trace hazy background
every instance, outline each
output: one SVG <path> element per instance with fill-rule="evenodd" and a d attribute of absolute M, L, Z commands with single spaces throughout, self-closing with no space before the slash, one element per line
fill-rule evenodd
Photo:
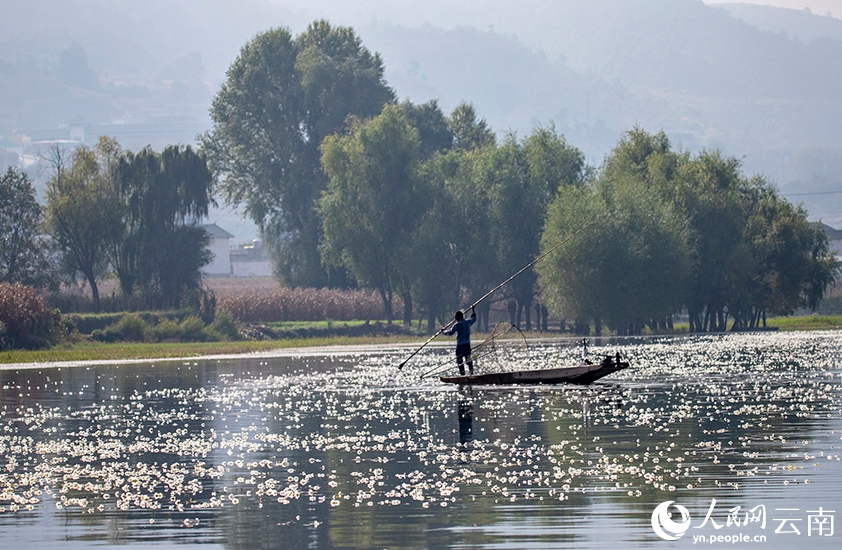
<path fill-rule="evenodd" d="M 129 3 L 100 0 L 1 1 L 0 6 L 0 129 L 4 163 L 32 162 L 32 142 L 83 137 L 90 144 L 100 134 L 115 135 L 127 149 L 193 142 L 198 133 L 209 128 L 208 107 L 231 62 L 250 37 L 273 26 L 285 26 L 297 34 L 316 18 L 354 27 L 367 47 L 383 55 L 387 79 L 400 98 L 419 103 L 436 98 L 446 113 L 463 100 L 470 101 L 497 132 L 527 134 L 534 125 L 552 123 L 597 166 L 626 130 L 637 124 L 650 132 L 666 131 L 674 143 L 692 151 L 715 147 L 742 158 L 747 172 L 767 174 L 793 202 L 805 204 L 813 218 L 842 228 L 842 14 L 842 2 L 835 0 L 767 0 L 763 5 L 692 0 L 435 0 L 370 0 L 366 2 L 261 0 L 149 0 Z M 211 217 L 242 242 L 255 237 L 253 226 L 222 210 Z"/>
<path fill-rule="evenodd" d="M 836 17 L 842 17 L 842 3 L 838 0 L 763 0 L 747 1 L 735 2 L 735 3 L 748 4 L 752 4 L 800 10 L 808 9 L 819 15 L 825 15 L 829 13 Z M 732 3 L 727 0 L 703 0 L 708 4 L 721 4 Z"/>

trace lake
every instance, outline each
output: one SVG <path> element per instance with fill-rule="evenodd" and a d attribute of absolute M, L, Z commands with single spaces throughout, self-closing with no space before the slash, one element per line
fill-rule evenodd
<path fill-rule="evenodd" d="M 307 350 L 243 357 L 140 363 L 7 367 L 0 369 L 0 538 L 3 548 L 247 548 L 685 548 L 699 545 L 768 548 L 838 548 L 842 539 L 834 520 L 842 517 L 842 400 L 840 394 L 842 331 L 611 339 L 591 339 L 592 355 L 621 353 L 632 366 L 588 386 L 456 387 L 439 382 L 435 372 L 450 365 L 451 343 L 418 354 L 402 371 L 395 368 L 415 348 L 393 347 Z M 477 363 L 484 369 L 575 365 L 581 352 L 573 338 L 497 346 Z"/>

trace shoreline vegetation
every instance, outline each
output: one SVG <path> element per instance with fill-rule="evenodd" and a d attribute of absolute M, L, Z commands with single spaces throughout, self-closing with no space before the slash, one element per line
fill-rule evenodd
<path fill-rule="evenodd" d="M 422 341 L 427 337 L 398 324 L 388 325 L 361 321 L 332 323 L 322 321 L 250 325 L 253 329 L 258 328 L 276 337 L 270 339 L 203 342 L 99 342 L 86 339 L 38 350 L 7 350 L 0 352 L 0 364 L 7 365 L 67 362 L 175 359 L 213 356 L 242 355 L 295 348 L 397 344 L 410 344 Z M 769 318 L 766 330 L 792 331 L 797 330 L 832 330 L 842 328 L 842 315 L 801 315 L 796 316 Z M 556 331 L 523 333 L 527 339 L 578 338 L 582 336 Z M 658 334 L 663 336 L 689 334 L 687 324 L 677 323 L 673 332 Z M 601 337 L 614 337 L 614 334 L 604 333 Z M 480 339 L 485 335 L 480 332 L 475 335 Z M 645 332 L 642 337 L 655 335 Z"/>

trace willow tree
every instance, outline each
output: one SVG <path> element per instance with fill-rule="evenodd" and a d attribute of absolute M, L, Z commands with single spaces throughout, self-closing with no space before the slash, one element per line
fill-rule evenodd
<path fill-rule="evenodd" d="M 402 110 L 395 106 L 386 106 L 380 115 L 369 121 L 355 121 L 346 135 L 329 136 L 322 145 L 322 165 L 329 178 L 328 186 L 318 205 L 324 234 L 322 253 L 326 263 L 347 269 L 359 285 L 376 289 L 380 295 L 389 321 L 393 318 L 393 298 L 397 292 L 404 300 L 403 321 L 411 323 L 412 305 L 411 290 L 418 259 L 410 246 L 419 221 L 427 209 L 429 195 L 419 174 L 420 144 L 417 130 L 411 126 Z"/>
<path fill-rule="evenodd" d="M 513 134 L 507 135 L 499 146 L 486 146 L 476 150 L 471 161 L 475 185 L 484 189 L 486 210 L 475 210 L 474 218 L 482 217 L 487 227 L 482 246 L 489 248 L 494 260 L 477 265 L 483 274 L 473 291 L 480 295 L 528 263 L 538 255 L 540 234 L 546 218 L 547 207 L 561 187 L 581 184 L 584 180 L 584 156 L 551 127 L 538 127 L 522 141 Z M 531 307 L 535 294 L 535 273 L 530 270 L 519 277 L 506 287 L 501 295 L 513 305 L 511 322 L 519 326 L 525 313 L 525 328 L 531 329 Z"/>
<path fill-rule="evenodd" d="M 491 244 L 494 221 L 491 216 L 491 187 L 487 178 L 489 161 L 495 155 L 496 139 L 485 119 L 479 117 L 471 104 L 462 102 L 447 117 L 450 139 L 449 147 L 438 149 L 435 155 L 426 160 L 422 168 L 422 177 L 428 186 L 430 199 L 429 208 L 422 218 L 413 246 L 418 258 L 413 292 L 426 315 L 428 328 L 432 333 L 437 322 L 443 324 L 452 318 L 453 310 L 483 294 L 500 280 L 496 251 Z M 490 300 L 479 305 L 480 321 L 487 330 Z M 421 131 L 422 151 L 430 149 L 424 146 L 425 132 Z"/>
<path fill-rule="evenodd" d="M 648 204 L 652 217 L 663 220 L 672 219 L 676 229 L 686 233 L 685 251 L 689 256 L 689 264 L 662 255 L 673 245 L 658 250 L 648 241 L 659 238 L 665 243 L 681 242 L 669 239 L 669 234 L 647 233 L 653 221 L 641 218 L 633 224 L 641 238 L 623 244 L 623 249 L 607 250 L 602 238 L 614 244 L 623 233 L 602 235 L 600 240 L 590 240 L 591 251 L 597 266 L 604 256 L 627 258 L 626 247 L 631 251 L 648 250 L 646 258 L 657 258 L 664 268 L 652 274 L 671 273 L 675 266 L 689 267 L 663 281 L 664 297 L 671 295 L 675 281 L 684 281 L 683 306 L 688 313 L 691 332 L 726 331 L 729 316 L 734 317 L 734 329 L 756 327 L 767 312 L 789 314 L 801 307 L 815 307 L 836 276 L 835 258 L 829 251 L 826 235 L 807 221 L 807 212 L 779 196 L 772 184 L 761 177 L 746 178 L 740 160 L 717 151 L 704 151 L 694 157 L 685 152 L 675 152 L 663 132 L 653 135 L 636 128 L 626 134 L 604 163 L 592 196 L 579 207 L 586 213 L 591 206 L 603 227 L 617 232 L 619 220 L 634 220 L 635 204 Z M 616 302 L 620 312 L 626 303 L 635 306 L 623 315 L 634 325 L 652 314 L 646 303 L 627 298 Z M 644 286 L 627 288 L 631 296 L 646 293 L 648 281 L 640 279 L 631 268 L 626 272 L 617 272 L 612 276 L 621 286 L 626 278 Z M 576 270 L 588 271 L 584 258 L 579 258 Z M 545 292 L 559 303 L 564 301 L 545 286 Z M 606 305 L 594 306 L 599 296 L 588 302 L 597 311 L 603 311 Z M 589 286 L 575 299 L 587 300 Z M 583 311 L 568 303 L 564 303 L 571 311 Z M 652 296 L 652 304 L 657 303 L 663 296 Z M 608 291 L 603 296 L 616 297 Z"/>
<path fill-rule="evenodd" d="M 120 282 L 122 292 L 128 296 L 134 295 L 136 285 L 141 287 L 149 305 L 157 307 L 173 307 L 178 305 L 187 293 L 201 285 L 201 268 L 212 260 L 208 251 L 209 237 L 206 231 L 196 223 L 208 215 L 213 180 L 204 155 L 187 146 L 169 146 L 159 153 L 147 148 L 137 153 L 127 151 L 121 155 L 115 168 L 114 181 L 121 221 L 118 232 L 110 242 L 109 259 Z"/>
<path fill-rule="evenodd" d="M 584 232 L 536 265 L 541 294 L 553 313 L 583 325 L 593 323 L 598 334 L 603 324 L 621 334 L 635 333 L 682 309 L 691 266 L 688 226 L 682 212 L 670 201 L 652 192 L 644 182 L 630 175 L 627 179 L 598 180 L 587 186 L 562 188 L 550 207 L 541 240 L 542 250 L 546 250 L 589 222 L 596 222 Z"/>
<path fill-rule="evenodd" d="M 748 181 L 742 196 L 745 218 L 741 233 L 743 243 L 739 254 L 741 259 L 728 274 L 732 288 L 728 298 L 728 312 L 734 318 L 733 330 L 756 328 L 765 324 L 767 314 L 790 315 L 800 308 L 816 309 L 824 294 L 837 277 L 837 261 L 829 246 L 827 235 L 821 227 L 808 221 L 807 212 L 802 207 L 793 205 L 780 196 L 775 188 L 764 177 L 756 176 Z"/>
<path fill-rule="evenodd" d="M 316 213 L 316 201 L 326 188 L 327 178 L 321 168 L 319 148 L 324 138 L 341 130 L 350 115 L 363 119 L 376 116 L 385 104 L 395 102 L 394 93 L 384 80 L 384 68 L 380 56 L 367 50 L 350 27 L 331 27 L 326 21 L 316 21 L 305 32 L 294 38 L 287 29 L 278 28 L 259 34 L 246 44 L 227 72 L 227 78 L 212 103 L 211 114 L 213 129 L 203 137 L 203 144 L 221 181 L 219 192 L 228 204 L 242 207 L 255 222 L 274 250 L 277 272 L 285 282 L 296 285 L 321 286 L 331 282 L 321 263 L 318 249 L 320 226 Z"/>
<path fill-rule="evenodd" d="M 428 208 L 421 219 L 413 243 L 416 261 L 414 291 L 422 310 L 426 313 L 428 329 L 433 332 L 436 324 L 443 324 L 452 318 L 453 311 L 483 294 L 500 280 L 496 259 L 496 252 L 491 242 L 493 220 L 489 214 L 491 207 L 490 188 L 480 176 L 480 168 L 493 145 L 470 150 L 455 149 L 434 157 L 422 165 L 422 177 L 428 188 Z M 479 306 L 480 321 L 487 328 L 488 310 L 491 302 L 487 301 Z"/>

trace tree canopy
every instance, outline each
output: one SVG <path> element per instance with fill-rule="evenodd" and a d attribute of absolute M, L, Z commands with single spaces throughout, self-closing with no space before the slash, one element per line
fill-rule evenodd
<path fill-rule="evenodd" d="M 109 247 L 109 260 L 119 279 L 122 292 L 127 296 L 134 294 L 135 286 L 140 286 L 149 305 L 156 307 L 175 307 L 186 294 L 200 285 L 201 268 L 212 260 L 207 249 L 209 238 L 206 231 L 195 223 L 208 215 L 213 179 L 204 156 L 188 146 L 168 146 L 160 154 L 146 148 L 137 153 L 127 151 L 118 159 L 113 176 L 120 216 L 120 222 Z"/>
<path fill-rule="evenodd" d="M 323 143 L 323 168 L 330 179 L 327 190 L 321 198 L 319 211 L 323 220 L 324 238 L 323 256 L 328 263 L 346 268 L 358 284 L 375 288 L 380 293 L 390 322 L 392 313 L 392 296 L 395 291 L 401 294 L 408 309 L 404 319 L 411 320 L 412 300 L 410 291 L 415 263 L 411 247 L 412 237 L 425 210 L 428 195 L 418 174 L 420 143 L 417 130 L 410 125 L 402 110 L 395 106 L 386 106 L 381 114 L 370 121 L 355 123 L 346 136 L 329 136 Z"/>
<path fill-rule="evenodd" d="M 581 184 L 585 173 L 583 155 L 552 128 L 538 128 L 523 141 L 510 134 L 499 147 L 494 139 L 482 139 L 471 147 L 459 147 L 447 137 L 457 120 L 463 122 L 471 107 L 463 103 L 443 121 L 435 105 L 414 106 L 408 103 L 385 107 L 380 115 L 367 122 L 357 121 L 345 135 L 329 136 L 322 145 L 324 171 L 331 179 L 318 209 L 324 232 L 322 251 L 325 262 L 346 268 L 358 284 L 378 289 L 389 313 L 393 293 L 399 293 L 404 303 L 404 323 L 410 322 L 413 306 L 426 313 L 429 327 L 464 297 L 481 295 L 534 258 L 539 249 L 539 238 L 547 207 L 560 185 Z M 523 276 L 503 294 L 514 302 L 517 316 L 526 313 L 527 327 L 535 290 L 534 273 Z M 470 115 L 472 127 L 486 128 L 485 121 Z M 426 148 L 416 125 L 425 128 Z M 430 154 L 430 143 L 440 146 Z"/>
<path fill-rule="evenodd" d="M 593 321 L 598 334 L 604 324 L 619 334 L 635 333 L 646 324 L 652 325 L 680 310 L 683 304 L 687 275 L 690 267 L 689 238 L 686 221 L 671 202 L 649 191 L 643 182 L 632 176 L 621 181 L 601 179 L 586 187 L 563 188 L 551 205 L 542 237 L 542 249 L 547 250 L 573 232 L 593 221 L 594 225 L 536 266 L 543 298 L 553 312 L 582 327 Z"/>
<path fill-rule="evenodd" d="M 115 191 L 109 170 L 117 153 L 111 140 L 101 139 L 96 148 L 92 149 L 80 146 L 76 149 L 70 169 L 56 162 L 56 172 L 48 182 L 46 216 L 46 226 L 58 253 L 62 272 L 73 279 L 80 274 L 90 287 L 95 308 L 99 310 L 100 302 L 98 280 L 107 270 L 106 244 L 113 238 L 120 224 Z"/>
<path fill-rule="evenodd" d="M 48 244 L 40 228 L 42 216 L 41 208 L 36 199 L 34 186 L 26 173 L 10 167 L 0 178 L 0 283 L 21 283 L 29 286 L 44 287 L 54 282 L 54 274 L 47 255 Z"/>
<path fill-rule="evenodd" d="M 807 211 L 788 203 L 765 178 L 744 176 L 739 159 L 724 156 L 718 151 L 705 151 L 692 158 L 686 152 L 674 151 L 664 133 L 652 135 L 636 128 L 626 134 L 606 160 L 597 178 L 581 191 L 562 192 L 551 207 L 542 241 L 546 248 L 560 235 L 575 229 L 582 217 L 599 219 L 598 229 L 558 253 L 554 260 L 539 267 L 542 295 L 558 314 L 573 317 L 582 322 L 594 321 L 598 331 L 603 321 L 620 332 L 639 331 L 645 324 L 657 328 L 663 319 L 683 309 L 688 313 L 691 332 L 726 330 L 729 315 L 736 329 L 757 327 L 768 312 L 789 314 L 802 307 L 815 307 L 837 276 L 836 262 L 823 231 L 807 221 Z"/>
<path fill-rule="evenodd" d="M 137 153 L 122 150 L 115 140 L 103 136 L 93 150 L 82 146 L 76 148 L 69 168 L 59 158 L 55 163 L 56 171 L 48 183 L 46 214 L 46 227 L 56 249 L 63 272 L 71 277 L 81 274 L 90 286 L 96 309 L 100 303 L 98 280 L 110 270 L 117 276 L 123 297 L 131 298 L 139 287 L 146 307 L 176 307 L 201 284 L 201 268 L 210 262 L 209 235 L 198 223 L 208 212 L 213 181 L 204 156 L 188 146 L 169 146 L 159 154 L 147 148 Z"/>
<path fill-rule="evenodd" d="M 379 115 L 384 105 L 395 101 L 394 91 L 384 81 L 382 59 L 365 48 L 351 28 L 330 26 L 326 21 L 316 21 L 305 32 L 294 38 L 287 29 L 274 29 L 260 34 L 245 45 L 228 71 L 226 80 L 212 103 L 211 112 L 214 127 L 202 140 L 220 182 L 219 192 L 228 204 L 244 207 L 275 251 L 276 272 L 290 285 L 322 286 L 331 282 L 319 256 L 320 224 L 316 214 L 316 202 L 328 183 L 321 167 L 319 148 L 325 137 L 340 131 L 349 115 L 364 119 Z"/>

